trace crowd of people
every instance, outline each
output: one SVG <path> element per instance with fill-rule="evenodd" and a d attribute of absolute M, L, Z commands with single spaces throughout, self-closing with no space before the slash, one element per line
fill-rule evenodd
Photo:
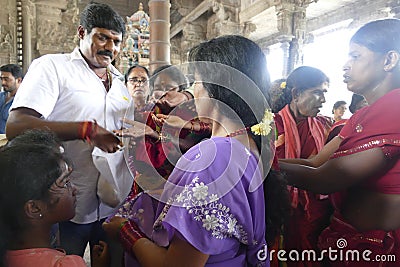
<path fill-rule="evenodd" d="M 400 205 L 400 192 L 396 178 L 400 171 L 400 129 L 395 122 L 400 94 L 400 19 L 383 19 L 370 22 L 361 27 L 350 40 L 348 61 L 344 65 L 344 82 L 353 95 L 349 109 L 353 115 L 348 119 L 343 118 L 347 103 L 341 100 L 334 104 L 331 117 L 319 115 L 329 86 L 329 78 L 322 70 L 309 66 L 299 66 L 284 78 L 271 82 L 264 53 L 256 43 L 239 35 L 222 36 L 201 43 L 191 49 L 188 55 L 189 63 L 183 67 L 164 65 L 151 73 L 145 66 L 134 65 L 123 75 L 111 64 L 119 52 L 125 31 L 124 20 L 107 4 L 89 3 L 82 12 L 78 29 L 79 45 L 72 53 L 47 55 L 34 60 L 25 76 L 19 66 L 11 64 L 0 67 L 2 81 L 0 130 L 6 133 L 9 141 L 0 148 L 0 266 L 86 266 L 83 256 L 89 244 L 91 266 L 311 266 L 396 266 L 396 261 L 377 261 L 373 256 L 390 255 L 400 259 L 400 217 L 396 211 Z M 323 251 L 341 250 L 344 256 L 332 258 Z M 364 257 L 363 251 L 370 251 L 369 258 Z"/>

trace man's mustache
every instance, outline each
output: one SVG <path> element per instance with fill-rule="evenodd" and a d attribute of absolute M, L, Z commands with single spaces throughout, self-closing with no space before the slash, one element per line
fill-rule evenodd
<path fill-rule="evenodd" d="M 101 55 L 107 56 L 111 58 L 112 58 L 113 55 L 111 51 L 107 50 L 104 50 L 100 51 L 96 54 Z"/>

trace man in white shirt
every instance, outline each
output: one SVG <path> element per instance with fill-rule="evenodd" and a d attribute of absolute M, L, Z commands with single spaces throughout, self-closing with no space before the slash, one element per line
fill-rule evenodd
<path fill-rule="evenodd" d="M 116 152 L 122 144 L 112 131 L 121 128 L 121 120 L 130 105 L 131 98 L 125 86 L 121 80 L 122 75 L 111 64 L 119 52 L 125 28 L 124 20 L 107 4 L 89 3 L 81 14 L 80 24 L 77 30 L 80 41 L 79 46 L 70 54 L 45 55 L 33 61 L 21 85 L 13 103 L 7 124 L 6 136 L 11 139 L 25 130 L 35 128 L 48 129 L 54 132 L 62 140 L 67 157 L 71 159 L 73 168 L 72 181 L 78 190 L 75 217 L 69 222 L 60 223 L 60 245 L 69 254 L 83 255 L 88 241 L 92 247 L 100 239 L 104 239 L 101 223 L 113 210 L 103 205 L 97 196 L 96 191 L 99 174 L 93 163 L 92 156 L 92 151 L 95 146 L 106 152 Z"/>

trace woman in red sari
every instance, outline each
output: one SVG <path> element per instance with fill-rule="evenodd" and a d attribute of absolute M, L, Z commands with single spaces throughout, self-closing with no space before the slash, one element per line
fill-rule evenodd
<path fill-rule="evenodd" d="M 342 253 L 343 257 L 335 260 L 329 256 L 332 266 L 398 266 L 392 255 L 398 259 L 400 255 L 400 162 L 398 158 L 400 150 L 400 126 L 397 122 L 400 114 L 400 20 L 394 19 L 371 21 L 359 29 L 351 39 L 350 44 L 349 58 L 344 67 L 344 81 L 350 91 L 364 96 L 370 106 L 360 110 L 350 118 L 339 135 L 341 142 L 339 148 L 327 162 L 316 168 L 281 162 L 281 167 L 288 175 L 289 184 L 318 193 L 334 193 L 334 200 L 335 212 L 329 227 L 324 230 L 319 238 L 319 248 L 325 250 L 332 249 Z M 382 262 L 384 258 L 393 260 Z"/>
<path fill-rule="evenodd" d="M 310 158 L 317 154 L 323 147 L 330 128 L 332 124 L 331 118 L 318 115 L 323 103 L 325 103 L 325 94 L 327 90 L 329 81 L 328 77 L 321 70 L 307 66 L 303 66 L 294 70 L 280 87 L 282 92 L 280 100 L 285 100 L 287 105 L 280 110 L 275 116 L 275 120 L 278 133 L 278 138 L 276 142 L 276 149 L 277 157 L 281 159 L 292 158 Z M 283 240 L 284 238 L 284 247 L 287 251 L 292 250 L 296 250 L 300 252 L 312 249 L 317 251 L 317 242 L 319 234 L 329 224 L 329 217 L 332 211 L 329 201 L 327 197 L 290 186 L 288 189 L 290 193 L 292 207 L 290 219 L 284 229 Z M 298 261 L 294 262 L 288 262 L 288 266 L 317 266 L 318 262 L 304 261 Z"/>

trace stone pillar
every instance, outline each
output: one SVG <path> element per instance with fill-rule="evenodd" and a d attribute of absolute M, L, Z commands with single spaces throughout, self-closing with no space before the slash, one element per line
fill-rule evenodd
<path fill-rule="evenodd" d="M 15 28 L 16 22 L 16 1 L 3 1 L 0 10 L 0 65 L 11 63 L 17 63 L 16 50 L 16 26 Z"/>
<path fill-rule="evenodd" d="M 22 24 L 23 40 L 22 44 L 23 50 L 23 68 L 24 72 L 26 72 L 32 60 L 32 41 L 31 43 L 32 38 L 31 25 L 33 11 L 32 10 L 32 5 L 30 1 L 23 1 L 22 10 Z"/>
<path fill-rule="evenodd" d="M 303 48 L 306 32 L 306 9 L 308 5 L 317 0 L 298 0 L 294 1 L 282 0 L 279 4 L 275 6 L 278 23 L 278 32 L 284 37 L 281 41 L 284 52 L 284 56 L 286 61 L 284 68 L 285 76 L 293 70 L 295 66 L 302 64 L 303 58 Z M 288 53 L 287 58 L 285 53 Z"/>
<path fill-rule="evenodd" d="M 280 37 L 281 48 L 283 52 L 283 60 L 282 77 L 287 77 L 290 72 L 291 72 L 293 68 L 290 63 L 290 48 L 291 36 Z"/>
<path fill-rule="evenodd" d="M 290 65 L 292 69 L 296 66 L 299 66 L 303 64 L 303 48 L 305 39 L 306 31 L 306 7 L 302 6 L 296 6 L 293 15 L 293 33 L 294 37 L 291 44 L 290 51 Z"/>
<path fill-rule="evenodd" d="M 277 26 L 278 30 L 281 35 L 276 39 L 281 43 L 281 47 L 283 54 L 283 60 L 282 77 L 287 77 L 287 76 L 293 68 L 290 58 L 290 45 L 294 37 L 293 34 L 293 28 L 292 24 L 293 20 L 293 14 L 294 4 L 283 0 L 280 4 L 275 6 L 277 17 Z"/>
<path fill-rule="evenodd" d="M 149 3 L 150 27 L 150 41 L 149 43 L 150 53 L 149 69 L 151 73 L 158 67 L 163 65 L 170 64 L 170 5 L 169 0 L 150 0 Z"/>

